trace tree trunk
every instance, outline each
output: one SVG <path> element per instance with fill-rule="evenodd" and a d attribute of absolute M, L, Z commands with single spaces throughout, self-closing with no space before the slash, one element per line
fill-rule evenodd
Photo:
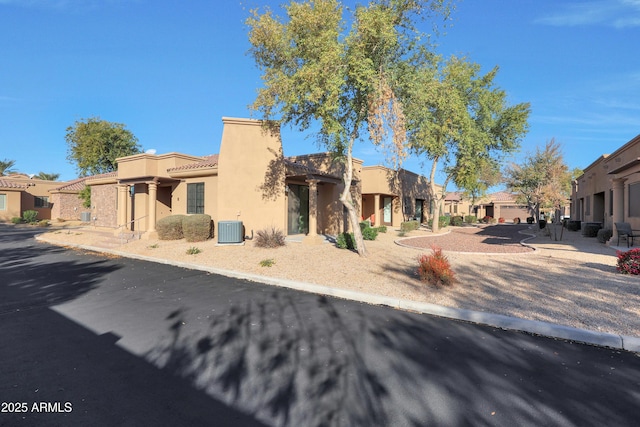
<path fill-rule="evenodd" d="M 352 150 L 354 139 L 352 138 L 347 149 L 347 162 L 343 174 L 344 188 L 340 196 L 340 200 L 347 209 L 350 224 L 353 231 L 357 251 L 360 256 L 365 257 L 368 255 L 365 245 L 361 229 L 360 230 L 359 220 L 353 200 L 351 192 L 351 185 L 353 177 Z"/>
<path fill-rule="evenodd" d="M 441 205 L 442 200 L 441 196 L 436 194 L 435 174 L 437 166 L 438 157 L 433 159 L 431 170 L 430 172 L 429 183 L 430 195 L 433 202 L 434 210 L 431 214 L 432 222 L 432 226 L 431 228 L 433 233 L 437 233 L 439 230 L 439 216 Z"/>

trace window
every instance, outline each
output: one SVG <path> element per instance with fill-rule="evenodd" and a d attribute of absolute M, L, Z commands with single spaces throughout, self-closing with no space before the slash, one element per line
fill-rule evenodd
<path fill-rule="evenodd" d="M 6 194 L 0 194 L 0 211 L 2 211 L 7 210 L 6 203 Z"/>
<path fill-rule="evenodd" d="M 34 207 L 37 208 L 47 208 L 49 207 L 48 196 L 34 196 Z"/>
<path fill-rule="evenodd" d="M 187 185 L 187 214 L 204 214 L 204 183 L 193 183 Z"/>
<path fill-rule="evenodd" d="M 629 217 L 640 217 L 640 182 L 634 183 L 629 185 Z"/>

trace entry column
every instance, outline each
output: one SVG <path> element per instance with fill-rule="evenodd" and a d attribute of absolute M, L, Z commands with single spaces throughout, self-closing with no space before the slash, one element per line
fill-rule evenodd
<path fill-rule="evenodd" d="M 127 228 L 127 209 L 128 189 L 128 185 L 117 185 L 117 192 L 117 224 L 118 228 L 117 232 L 124 231 L 119 229 L 122 227 Z"/>
<path fill-rule="evenodd" d="M 311 179 L 306 181 L 309 183 L 309 229 L 308 234 L 303 240 L 304 243 L 309 244 L 317 244 L 322 243 L 322 239 L 317 233 L 317 223 L 318 201 L 318 189 L 317 185 L 319 180 Z"/>
<path fill-rule="evenodd" d="M 613 233 L 612 238 L 609 242 L 617 241 L 618 236 L 616 227 L 615 226 L 615 222 L 624 222 L 624 184 L 625 180 L 619 179 L 612 179 L 613 199 L 613 207 L 612 211 L 613 227 Z"/>
<path fill-rule="evenodd" d="M 149 217 L 147 230 L 148 234 L 156 231 L 156 213 L 157 191 L 157 184 L 154 180 L 153 182 L 148 183 L 148 193 L 149 197 L 148 208 L 148 217 Z"/>

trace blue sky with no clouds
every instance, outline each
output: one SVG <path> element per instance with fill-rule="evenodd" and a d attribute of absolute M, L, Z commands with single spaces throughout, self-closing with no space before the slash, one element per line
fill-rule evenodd
<path fill-rule="evenodd" d="M 154 149 L 159 153 L 175 151 L 205 156 L 219 151 L 223 117 L 251 117 L 248 108 L 261 84 L 259 73 L 248 54 L 247 29 L 244 24 L 250 9 L 267 5 L 277 8 L 281 1 L 129 0 L 0 0 L 0 159 L 16 160 L 15 168 L 24 173 L 60 173 L 62 181 L 76 178 L 75 167 L 66 160 L 65 130 L 77 120 L 95 116 L 124 124 L 138 137 L 144 149 Z M 438 40 L 441 55 L 464 54 L 488 71 L 497 64 L 500 68 L 496 83 L 508 93 L 510 103 L 531 102 L 530 131 L 523 141 L 521 151 L 510 160 L 520 161 L 523 156 L 553 137 L 562 144 L 568 166 L 585 168 L 601 154 L 611 152 L 640 133 L 640 0 L 465 0 L 458 3 L 450 27 Z M 321 151 L 310 137 L 285 129 L 283 135 L 285 156 Z M 358 143 L 354 154 L 369 164 L 381 164 L 385 158 L 367 143 Z M 427 175 L 428 169 L 416 158 L 405 163 L 407 168 Z"/>

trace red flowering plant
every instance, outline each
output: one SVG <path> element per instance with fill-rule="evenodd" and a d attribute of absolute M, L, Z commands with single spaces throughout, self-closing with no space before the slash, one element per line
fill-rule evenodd
<path fill-rule="evenodd" d="M 635 248 L 625 252 L 617 251 L 617 271 L 623 274 L 640 275 L 640 248 Z"/>
<path fill-rule="evenodd" d="M 421 281 L 437 286 L 440 285 L 452 285 L 455 281 L 455 275 L 451 268 L 448 258 L 442 253 L 442 249 L 434 245 L 431 246 L 432 254 L 423 254 L 418 259 L 419 264 L 418 271 Z"/>

